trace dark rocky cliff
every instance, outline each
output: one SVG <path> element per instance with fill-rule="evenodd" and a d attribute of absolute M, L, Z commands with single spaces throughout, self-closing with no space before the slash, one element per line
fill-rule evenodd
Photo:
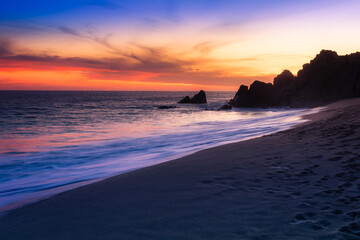
<path fill-rule="evenodd" d="M 304 64 L 302 68 L 295 77 L 289 70 L 284 70 L 281 74 L 274 78 L 273 84 L 254 81 L 249 87 L 242 85 L 234 97 L 230 102 L 231 105 L 237 107 L 274 107 L 278 106 L 301 107 L 312 107 L 322 105 L 342 99 L 356 97 L 360 97 L 360 54 L 359 52 L 343 56 L 339 56 L 336 52 L 328 50 L 322 50 L 310 63 Z"/>

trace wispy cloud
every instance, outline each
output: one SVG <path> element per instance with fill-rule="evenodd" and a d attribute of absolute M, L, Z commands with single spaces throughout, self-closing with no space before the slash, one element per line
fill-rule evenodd
<path fill-rule="evenodd" d="M 203 71 L 191 68 L 191 64 L 199 64 L 199 62 L 183 61 L 175 59 L 164 61 L 150 55 L 158 56 L 164 54 L 160 50 L 149 48 L 147 55 L 138 56 L 134 55 L 127 58 L 123 57 L 113 58 L 103 58 L 97 59 L 81 58 L 77 57 L 73 58 L 66 58 L 58 56 L 42 55 L 22 55 L 0 56 L 0 68 L 29 69 L 64 71 L 69 70 L 81 71 L 88 79 L 109 80 L 125 80 L 132 76 L 137 75 L 146 76 L 140 81 L 149 82 L 180 83 L 184 83 L 208 85 L 217 85 L 220 83 L 224 86 L 235 86 L 241 83 L 246 85 L 256 79 L 269 81 L 274 76 L 262 76 L 258 77 L 254 76 L 226 76 L 221 70 L 213 71 Z"/>
<path fill-rule="evenodd" d="M 135 53 L 126 54 L 122 57 L 104 58 L 96 58 L 98 59 L 75 57 L 68 58 L 54 55 L 45 55 L 17 54 L 11 55 L 11 52 L 8 48 L 4 47 L 0 49 L 0 59 L 9 61 L 10 62 L 20 62 L 25 65 L 35 67 L 38 65 L 43 68 L 47 66 L 50 67 L 77 67 L 91 69 L 99 69 L 113 71 L 136 71 L 158 73 L 172 73 L 185 71 L 188 69 L 187 65 L 191 65 L 193 63 L 174 59 L 168 59 L 162 58 L 159 56 L 167 55 L 160 50 L 148 48 L 148 50 L 140 54 L 133 54 Z"/>
<path fill-rule="evenodd" d="M 105 36 L 101 36 L 95 33 L 92 30 L 88 29 L 87 33 L 82 33 L 72 28 L 64 26 L 57 26 L 59 27 L 54 27 L 58 30 L 63 33 L 74 36 L 80 38 L 90 40 L 101 45 L 106 48 L 117 53 L 120 51 L 109 43 L 109 38 L 110 38 L 112 34 L 109 34 Z"/>
<path fill-rule="evenodd" d="M 198 51 L 199 52 L 204 55 L 207 54 L 211 53 L 214 50 L 221 47 L 231 44 L 231 42 L 223 42 L 207 41 L 203 41 L 193 46 L 192 50 Z"/>
<path fill-rule="evenodd" d="M 18 52 L 12 49 L 12 44 L 10 40 L 5 38 L 1 38 L 0 55 L 0 68 L 6 69 L 17 68 L 39 70 L 70 71 L 74 70 L 79 71 L 89 79 L 108 80 L 125 80 L 137 74 L 142 76 L 140 81 L 149 82 L 180 83 L 210 85 L 216 85 L 220 83 L 224 86 L 235 86 L 241 83 L 249 83 L 256 79 L 269 81 L 274 76 L 241 76 L 241 74 L 229 74 L 232 70 L 230 64 L 241 61 L 253 62 L 258 60 L 258 58 L 249 58 L 229 60 L 223 59 L 222 63 L 229 64 L 229 68 L 223 67 L 218 68 L 210 67 L 201 67 L 208 64 L 216 66 L 219 60 L 213 59 L 208 56 L 212 51 L 229 43 L 224 42 L 206 41 L 200 42 L 191 47 L 188 51 L 198 53 L 196 57 L 189 57 L 186 51 L 181 54 L 174 54 L 174 46 L 162 47 L 156 47 L 135 42 L 128 42 L 128 48 L 121 49 L 113 45 L 110 41 L 110 35 L 104 37 L 97 35 L 95 31 L 81 32 L 75 29 L 64 26 L 60 26 L 53 29 L 62 33 L 76 37 L 87 41 L 91 41 L 103 47 L 108 51 L 112 53 L 111 57 L 68 57 L 49 54 Z M 249 70 L 239 66 L 236 70 L 245 72 Z"/>

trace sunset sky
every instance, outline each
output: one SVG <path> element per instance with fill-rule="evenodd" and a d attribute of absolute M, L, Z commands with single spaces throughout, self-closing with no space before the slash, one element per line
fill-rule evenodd
<path fill-rule="evenodd" d="M 141 1 L 99 0 L 64 0 L 60 1 L 44 0 L 9 1 L 3 0 L 0 4 L 0 89 L 5 90 L 192 90 L 236 90 L 240 84 L 248 84 L 255 80 L 272 81 L 274 76 L 284 69 L 288 69 L 295 73 L 307 62 L 323 49 L 336 50 L 340 55 L 360 51 L 360 1 L 356 0 L 242 0 L 166 0 Z"/>

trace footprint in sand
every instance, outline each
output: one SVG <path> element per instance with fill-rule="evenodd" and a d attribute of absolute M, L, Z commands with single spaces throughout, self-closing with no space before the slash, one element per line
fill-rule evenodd
<path fill-rule="evenodd" d="M 335 215 L 339 215 L 343 214 L 343 211 L 339 209 L 335 209 L 330 212 Z"/>
<path fill-rule="evenodd" d="M 332 223 L 326 220 L 323 220 L 319 221 L 319 224 L 324 227 L 328 227 L 332 225 Z"/>
<path fill-rule="evenodd" d="M 347 213 L 345 214 L 353 219 L 355 219 L 360 218 L 360 211 L 351 211 Z"/>
<path fill-rule="evenodd" d="M 307 212 L 305 213 L 306 217 L 311 218 L 315 217 L 317 214 L 318 213 L 312 212 Z"/>
<path fill-rule="evenodd" d="M 352 152 L 345 150 L 343 151 L 337 152 L 336 155 L 339 155 L 344 156 L 354 154 Z"/>
<path fill-rule="evenodd" d="M 213 182 L 213 180 L 204 180 L 200 182 L 203 184 L 212 184 Z"/>
<path fill-rule="evenodd" d="M 339 229 L 339 232 L 345 233 L 351 235 L 360 237 L 360 225 L 356 222 L 354 222 L 349 224 L 345 226 L 344 226 Z"/>
<path fill-rule="evenodd" d="M 330 177 L 329 175 L 325 175 L 319 180 L 324 181 L 328 181 Z"/>
<path fill-rule="evenodd" d="M 353 184 L 348 182 L 346 182 L 344 183 L 339 185 L 338 188 L 341 189 L 349 188 L 353 186 Z"/>
<path fill-rule="evenodd" d="M 342 195 L 342 196 L 338 198 L 338 201 L 345 205 L 350 205 L 359 201 L 357 197 L 346 195 L 347 196 Z"/>
<path fill-rule="evenodd" d="M 330 209 L 330 207 L 328 206 L 326 206 L 320 209 L 323 211 L 325 211 Z"/>
<path fill-rule="evenodd" d="M 345 173 L 346 172 L 340 172 L 342 173 L 337 173 L 335 176 L 339 178 L 340 178 L 344 177 Z"/>
<path fill-rule="evenodd" d="M 307 219 L 303 213 L 298 213 L 294 218 L 293 222 L 299 223 L 298 222 L 306 221 Z"/>
<path fill-rule="evenodd" d="M 325 190 L 322 192 L 329 195 L 334 193 L 336 191 L 334 190 L 328 189 L 330 190 Z"/>
<path fill-rule="evenodd" d="M 314 224 L 310 227 L 314 230 L 322 230 L 323 228 L 323 226 L 316 224 Z"/>
<path fill-rule="evenodd" d="M 327 160 L 331 161 L 338 161 L 342 159 L 342 156 L 335 156 L 337 157 L 332 157 Z"/>

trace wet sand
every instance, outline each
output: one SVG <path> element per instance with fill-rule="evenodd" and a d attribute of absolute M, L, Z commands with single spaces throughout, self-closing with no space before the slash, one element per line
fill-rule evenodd
<path fill-rule="evenodd" d="M 95 183 L 62 193 L 51 198 L 14 210 L 0 219 L 0 239 L 207 239 L 360 239 L 360 99 L 350 99 L 331 104 L 322 112 L 306 117 L 313 120 L 294 128 L 259 138 L 204 150 L 176 160 L 123 174 Z"/>

